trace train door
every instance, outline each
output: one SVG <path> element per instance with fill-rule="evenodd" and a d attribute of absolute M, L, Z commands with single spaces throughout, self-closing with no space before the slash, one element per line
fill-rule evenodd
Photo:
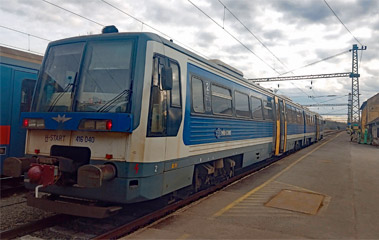
<path fill-rule="evenodd" d="M 164 137 L 177 136 L 178 131 L 182 120 L 182 107 L 179 64 L 175 61 L 166 57 L 159 55 L 155 55 L 153 61 L 153 69 L 150 101 L 149 114 L 147 133 L 147 137 Z M 165 148 L 172 147 L 176 150 L 176 147 L 170 144 L 162 143 L 166 141 L 160 141 L 160 144 L 163 144 L 167 146 L 161 146 L 160 152 L 164 154 L 168 152 Z M 171 79 L 172 77 L 172 81 L 167 80 L 167 77 Z"/>
<path fill-rule="evenodd" d="M 275 97 L 276 115 L 276 132 L 275 151 L 275 155 L 279 155 L 285 152 L 286 148 L 287 128 L 287 124 L 285 110 L 285 102 L 281 99 L 277 99 L 279 98 Z"/>
<path fill-rule="evenodd" d="M 314 118 L 315 123 L 316 127 L 316 140 L 317 142 L 320 138 L 320 126 L 318 117 L 315 115 Z"/>
<path fill-rule="evenodd" d="M 15 71 L 14 74 L 12 107 L 11 124 L 10 147 L 9 152 L 9 156 L 15 157 L 24 156 L 24 151 L 26 130 L 20 126 L 20 113 L 30 111 L 30 107 L 35 85 L 37 74 L 19 71 Z"/>

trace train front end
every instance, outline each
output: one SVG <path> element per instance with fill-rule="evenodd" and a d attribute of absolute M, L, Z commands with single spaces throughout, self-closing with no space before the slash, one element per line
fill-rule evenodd
<path fill-rule="evenodd" d="M 39 77 L 33 101 L 31 112 L 23 113 L 20 120 L 23 127 L 27 129 L 25 157 L 21 158 L 7 158 L 4 164 L 5 174 L 16 177 L 25 174 L 25 184 L 27 188 L 35 191 L 35 199 L 40 198 L 40 192 L 46 192 L 54 196 L 62 195 L 86 199 L 123 203 L 137 201 L 133 196 L 126 193 L 129 182 L 127 174 L 128 170 L 127 160 L 131 135 L 136 126 L 134 122 L 140 111 L 133 103 L 141 94 L 134 90 L 133 86 L 138 89 L 137 81 L 143 81 L 145 49 L 146 42 L 137 34 L 126 34 L 110 33 L 62 40 L 50 43 L 47 50 Z"/>

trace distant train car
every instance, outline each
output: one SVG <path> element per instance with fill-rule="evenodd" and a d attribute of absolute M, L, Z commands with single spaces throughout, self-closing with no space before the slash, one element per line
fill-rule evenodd
<path fill-rule="evenodd" d="M 185 189 L 196 191 L 233 176 L 237 171 L 256 163 L 308 145 L 320 139 L 320 129 L 317 124 L 318 115 L 284 97 L 276 95 L 272 92 L 245 80 L 241 72 L 219 61 L 209 61 L 153 33 L 113 33 L 71 38 L 49 43 L 39 77 L 30 113 L 22 114 L 21 121 L 27 133 L 25 158 L 6 158 L 4 171 L 11 176 L 19 176 L 26 172 L 26 187 L 35 191 L 35 197 L 28 197 L 28 204 L 44 209 L 85 216 L 101 210 L 73 203 L 70 198 L 119 203 L 132 203 L 154 199 Z M 48 197 L 39 198 L 39 192 L 50 193 Z"/>
<path fill-rule="evenodd" d="M 1 101 L 0 134 L 0 167 L 1 175 L 3 172 L 3 161 L 9 156 L 18 157 L 22 157 L 24 153 L 26 130 L 21 127 L 20 122 L 20 113 L 29 111 L 31 104 L 32 96 L 37 76 L 42 60 L 42 56 L 26 52 L 0 46 L 0 74 Z"/>

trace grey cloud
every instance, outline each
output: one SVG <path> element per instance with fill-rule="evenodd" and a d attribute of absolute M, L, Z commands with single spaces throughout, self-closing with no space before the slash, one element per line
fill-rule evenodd
<path fill-rule="evenodd" d="M 330 16 L 330 10 L 326 8 L 323 2 L 318 0 L 306 0 L 302 1 L 275 1 L 274 8 L 280 12 L 284 14 L 282 20 L 292 23 L 299 23 L 303 21 L 310 23 L 319 22 L 323 22 L 327 20 Z"/>
<path fill-rule="evenodd" d="M 217 39 L 216 35 L 213 33 L 208 31 L 202 30 L 203 31 L 198 31 L 196 35 L 197 40 L 197 44 L 201 47 L 208 47 L 213 44 L 214 40 Z"/>

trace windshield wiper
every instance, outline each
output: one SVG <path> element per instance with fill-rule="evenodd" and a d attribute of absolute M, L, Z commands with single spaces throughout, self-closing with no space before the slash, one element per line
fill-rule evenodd
<path fill-rule="evenodd" d="M 127 104 L 129 101 L 128 97 L 130 96 L 131 91 L 130 89 L 126 89 L 124 90 L 113 98 L 107 102 L 101 107 L 96 111 L 99 112 L 104 112 L 108 111 L 114 106 L 113 104 L 117 102 L 121 97 L 125 96 L 126 102 Z"/>
<path fill-rule="evenodd" d="M 59 93 L 52 102 L 52 103 L 49 108 L 48 111 L 49 112 L 51 112 L 54 108 L 58 102 L 61 97 L 67 92 L 69 91 L 70 87 L 72 87 L 72 91 L 73 90 L 75 82 L 76 82 L 77 74 L 76 72 L 75 75 L 74 79 L 72 83 L 68 83 L 65 88 L 64 88 L 62 92 L 59 92 Z"/>

